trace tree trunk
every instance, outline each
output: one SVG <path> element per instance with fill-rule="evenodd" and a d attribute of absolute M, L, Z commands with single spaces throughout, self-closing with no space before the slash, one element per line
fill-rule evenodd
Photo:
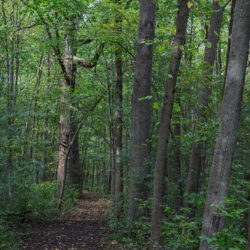
<path fill-rule="evenodd" d="M 228 66 L 229 57 L 230 51 L 231 41 L 232 29 L 234 14 L 234 12 L 236 0 L 232 0 L 231 9 L 230 22 L 229 26 L 228 41 L 227 49 L 226 60 L 226 66 L 224 80 L 222 95 L 223 95 L 224 89 L 225 87 L 226 77 Z"/>
<path fill-rule="evenodd" d="M 49 109 L 47 109 L 45 114 L 44 123 L 43 142 L 44 140 L 43 151 L 43 164 L 42 177 L 42 181 L 44 182 L 48 180 L 47 172 L 48 156 L 47 157 L 48 149 L 47 151 L 48 145 L 47 141 L 48 139 L 49 121 L 48 114 L 49 116 Z M 47 93 L 49 92 L 51 81 L 51 65 L 50 56 L 48 53 L 47 62 L 47 83 L 48 81 Z"/>
<path fill-rule="evenodd" d="M 182 56 L 182 47 L 184 46 L 187 23 L 188 23 L 189 9 L 187 5 L 188 0 L 180 0 L 178 4 L 178 11 L 176 21 L 177 28 L 175 37 L 173 41 L 172 48 L 172 53 L 170 62 L 168 72 L 165 89 L 164 101 L 163 106 L 161 113 L 161 118 L 160 125 L 158 142 L 157 147 L 156 160 L 154 174 L 154 179 L 153 204 L 151 226 L 151 248 L 159 249 L 160 247 L 161 222 L 162 218 L 163 208 L 162 209 L 164 194 L 164 187 L 165 169 L 167 157 L 168 142 L 174 99 L 174 95 L 178 72 L 180 63 Z"/>
<path fill-rule="evenodd" d="M 67 102 L 68 96 L 66 93 L 66 89 L 67 83 L 66 85 L 66 81 L 63 77 L 62 87 L 61 104 L 60 124 L 59 133 L 59 140 L 58 159 L 57 177 L 58 189 L 62 184 L 64 176 L 64 164 L 68 146 L 69 142 L 69 115 L 67 109 Z"/>
<path fill-rule="evenodd" d="M 59 187 L 62 183 L 64 174 L 64 164 L 67 150 L 69 146 L 69 142 L 75 134 L 77 127 L 77 123 L 74 112 L 69 110 L 69 103 L 67 103 L 69 97 L 67 93 L 67 87 L 69 87 L 72 94 L 74 92 L 75 84 L 76 65 L 69 57 L 73 58 L 75 55 L 74 42 L 74 38 L 71 33 L 71 35 L 67 37 L 65 44 L 64 53 L 64 65 L 69 81 L 64 78 L 63 77 L 61 102 L 62 104 L 61 108 L 60 123 L 59 151 L 59 155 L 57 175 L 58 185 Z M 80 195 L 81 193 L 81 179 L 80 162 L 79 155 L 78 134 L 77 134 L 72 146 L 69 157 L 69 161 L 67 163 L 69 182 L 71 184 L 77 185 Z M 73 23 L 71 29 L 74 30 Z"/>
<path fill-rule="evenodd" d="M 172 174 L 172 181 L 176 186 L 176 191 L 174 195 L 175 199 L 175 203 L 174 204 L 177 211 L 181 210 L 180 209 L 183 205 L 183 191 L 181 175 L 181 142 L 180 138 L 181 134 L 181 128 L 180 113 L 178 113 L 176 118 L 175 121 L 176 122 L 173 126 L 174 140 L 174 146 L 173 144 L 174 150 L 174 158 Z M 176 98 L 176 102 L 179 106 L 180 107 L 181 106 L 180 97 L 180 89 L 177 89 Z"/>
<path fill-rule="evenodd" d="M 248 212 L 247 210 L 248 214 L 247 216 L 248 222 L 248 241 L 246 250 L 250 249 L 250 209 L 248 206 Z M 250 202 L 250 194 L 248 197 L 248 202 Z"/>
<path fill-rule="evenodd" d="M 152 69 L 153 47 L 155 24 L 155 18 L 156 2 L 153 0 L 140 0 L 140 16 L 138 28 L 138 37 L 137 52 L 135 70 L 135 76 L 133 89 L 132 106 L 132 117 L 131 140 L 131 157 L 130 180 L 130 190 L 129 213 L 129 218 L 133 221 L 139 218 L 140 214 L 138 207 L 139 201 L 138 199 L 147 199 L 149 190 L 148 186 L 148 172 L 149 164 L 148 164 L 150 153 L 150 115 L 151 111 L 150 106 L 150 101 L 147 99 L 141 99 L 150 96 L 151 90 L 151 75 Z"/>
<path fill-rule="evenodd" d="M 202 234 L 209 237 L 223 229 L 225 222 L 225 218 L 215 214 L 219 210 L 215 207 L 224 205 L 224 197 L 228 196 L 232 163 L 233 159 L 237 131 L 240 115 L 243 89 L 249 49 L 250 23 L 250 0 L 237 0 L 236 2 L 233 26 L 232 31 L 232 36 L 226 82 L 220 117 L 219 128 L 214 153 L 210 176 L 208 184 L 207 194 L 202 227 Z M 202 240 L 200 246 L 200 250 L 212 249 L 211 248 L 206 240 Z"/>
<path fill-rule="evenodd" d="M 69 184 L 73 185 L 77 185 L 76 186 L 81 196 L 82 185 L 81 172 L 80 160 L 79 153 L 79 148 L 78 135 L 77 135 L 73 143 L 71 151 L 69 156 L 68 169 Z M 77 123 L 75 120 L 75 119 L 71 113 L 70 122 L 70 140 L 72 139 L 77 129 Z"/>
<path fill-rule="evenodd" d="M 122 50 L 120 46 L 116 48 L 115 55 L 115 90 L 115 112 L 114 116 L 115 120 L 115 131 L 114 135 L 115 135 L 114 141 L 115 151 L 114 149 L 115 157 L 115 195 L 119 200 L 123 189 L 123 166 L 121 157 L 122 149 L 122 94 L 122 87 L 123 89 L 122 80 Z M 122 19 L 120 14 L 117 14 L 115 22 L 116 22 L 117 34 L 121 33 L 122 29 Z M 119 3 L 120 1 L 121 0 L 116 1 Z"/>
<path fill-rule="evenodd" d="M 112 110 L 113 102 L 113 97 L 111 87 L 109 83 L 108 84 L 108 94 L 109 112 L 108 116 L 109 126 L 109 152 L 110 160 L 109 169 L 110 167 L 109 174 L 109 190 L 113 198 L 115 194 L 115 172 L 114 168 L 115 162 L 114 142 L 114 128 L 113 123 L 114 123 L 112 114 L 113 114 Z"/>
<path fill-rule="evenodd" d="M 217 48 L 217 44 L 219 40 L 220 29 L 221 27 L 221 22 L 224 8 L 219 6 L 219 2 L 214 0 L 212 8 L 213 10 L 210 21 L 210 25 L 207 42 L 210 46 L 206 45 L 205 51 L 204 62 L 204 77 L 199 95 L 198 106 L 197 119 L 199 123 L 196 129 L 199 130 L 202 125 L 203 121 L 207 119 L 207 112 L 206 112 L 210 100 L 209 99 L 212 91 L 210 78 L 213 72 L 213 68 L 216 57 Z M 186 187 L 186 194 L 198 193 L 199 187 L 200 176 L 202 161 L 202 154 L 204 150 L 202 142 L 197 143 L 195 141 L 192 145 L 190 156 L 190 160 L 187 180 Z M 187 207 L 191 207 L 186 200 L 185 204 Z M 194 216 L 194 211 L 192 211 L 191 216 Z"/>

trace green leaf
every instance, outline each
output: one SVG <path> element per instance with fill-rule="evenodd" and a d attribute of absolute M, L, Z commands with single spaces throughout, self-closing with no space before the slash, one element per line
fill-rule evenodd
<path fill-rule="evenodd" d="M 158 110 L 160 105 L 159 104 L 158 102 L 154 102 L 153 104 L 153 108 L 157 110 Z"/>
<path fill-rule="evenodd" d="M 207 48 L 211 48 L 211 43 L 209 42 L 207 42 L 206 46 Z"/>
<path fill-rule="evenodd" d="M 178 103 L 174 103 L 174 111 L 176 112 L 180 112 L 181 109 L 179 104 Z"/>
<path fill-rule="evenodd" d="M 158 50 L 160 51 L 158 52 L 161 52 L 165 50 L 165 46 L 159 46 Z"/>
<path fill-rule="evenodd" d="M 142 97 L 138 99 L 138 101 L 149 100 L 153 99 L 152 98 L 152 96 L 144 96 L 146 97 Z"/>

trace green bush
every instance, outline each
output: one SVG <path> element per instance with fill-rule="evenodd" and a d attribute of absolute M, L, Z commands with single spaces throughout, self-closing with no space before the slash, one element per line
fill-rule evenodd
<path fill-rule="evenodd" d="M 77 187 L 73 185 L 69 186 L 66 186 L 65 189 L 62 205 L 62 210 L 67 210 L 71 208 L 76 204 L 77 200 L 78 199 L 80 195 Z"/>
<path fill-rule="evenodd" d="M 213 245 L 213 250 L 242 250 L 246 249 L 247 241 L 247 230 L 243 231 L 246 227 L 242 224 L 248 208 L 242 208 L 242 206 L 239 206 L 239 201 L 236 199 L 232 199 L 225 197 L 225 204 L 221 206 L 216 206 L 217 210 L 215 214 L 221 217 L 225 217 L 226 221 L 226 227 L 218 233 L 213 234 L 210 238 L 201 235 L 201 239 L 206 239 L 210 245 Z"/>
<path fill-rule="evenodd" d="M 45 182 L 37 184 L 32 182 L 29 178 L 18 175 L 17 176 L 13 175 L 11 186 L 12 190 L 11 195 L 8 195 L 8 185 L 5 183 L 0 184 L 0 249 L 12 249 L 17 248 L 17 242 L 18 236 L 16 232 L 16 226 L 21 223 L 25 222 L 25 223 L 41 221 L 47 221 L 57 216 L 60 212 L 57 208 L 58 197 L 59 193 L 56 186 L 56 182 Z M 75 187 L 66 187 L 62 205 L 62 210 L 67 210 L 74 206 L 77 198 L 78 198 L 78 192 Z"/>
<path fill-rule="evenodd" d="M 17 233 L 13 232 L 11 229 L 11 225 L 7 221 L 0 218 L 0 249 L 18 249 L 18 244 L 17 240 L 16 240 L 18 236 Z"/>
<path fill-rule="evenodd" d="M 56 207 L 57 205 L 58 196 L 58 192 L 56 186 L 56 182 L 43 182 L 45 183 L 36 184 L 32 184 L 29 191 L 27 203 L 27 208 L 29 212 L 30 210 L 30 219 L 35 220 L 47 220 L 53 217 L 58 214 L 58 211 Z"/>
<path fill-rule="evenodd" d="M 168 219 L 164 220 L 162 228 L 162 232 L 163 246 L 167 247 L 167 249 L 198 249 L 199 243 L 199 238 L 197 234 L 200 232 L 201 226 L 201 220 L 200 222 L 197 218 L 193 219 L 190 219 L 183 215 L 173 215 L 167 217 L 172 219 L 170 220 Z M 170 211 L 167 207 L 164 212 L 168 212 Z"/>
<path fill-rule="evenodd" d="M 119 210 L 120 204 L 114 203 L 111 207 L 109 213 L 109 225 L 116 233 L 110 236 L 110 238 L 127 247 L 137 248 L 140 247 L 140 250 L 144 245 L 145 247 L 148 245 L 150 234 L 150 218 L 148 217 L 141 216 L 138 221 L 131 221 L 128 217 L 126 213 L 128 210 L 128 208 L 124 208 L 123 212 L 117 219 L 117 207 Z M 139 208 L 143 209 L 151 207 L 151 200 L 144 201 L 146 200 L 140 200 Z"/>

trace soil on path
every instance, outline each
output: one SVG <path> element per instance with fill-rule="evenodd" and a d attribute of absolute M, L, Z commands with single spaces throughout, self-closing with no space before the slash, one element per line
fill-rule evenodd
<path fill-rule="evenodd" d="M 84 194 L 84 199 L 79 200 L 77 208 L 75 208 L 63 214 L 54 220 L 46 223 L 30 225 L 32 227 L 23 230 L 23 235 L 21 240 L 21 244 L 24 249 L 46 250 L 77 249 L 91 250 L 102 249 L 121 249 L 117 246 L 111 244 L 113 243 L 106 239 L 111 233 L 107 223 L 107 209 L 109 205 L 109 201 L 106 199 L 104 195 L 96 193 L 92 193 L 85 191 Z"/>

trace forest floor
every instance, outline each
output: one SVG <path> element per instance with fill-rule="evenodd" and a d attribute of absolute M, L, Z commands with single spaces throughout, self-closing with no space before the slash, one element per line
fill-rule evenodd
<path fill-rule="evenodd" d="M 23 249 L 48 250 L 54 250 L 69 249 L 73 250 L 78 249 L 90 250 L 105 249 L 123 249 L 116 245 L 115 241 L 108 240 L 107 237 L 112 233 L 107 222 L 107 209 L 111 203 L 106 195 L 84 191 L 83 195 L 84 198 L 79 200 L 77 206 L 71 210 L 64 213 L 60 216 L 51 221 L 38 224 L 34 224 L 22 229 L 21 245 Z"/>

